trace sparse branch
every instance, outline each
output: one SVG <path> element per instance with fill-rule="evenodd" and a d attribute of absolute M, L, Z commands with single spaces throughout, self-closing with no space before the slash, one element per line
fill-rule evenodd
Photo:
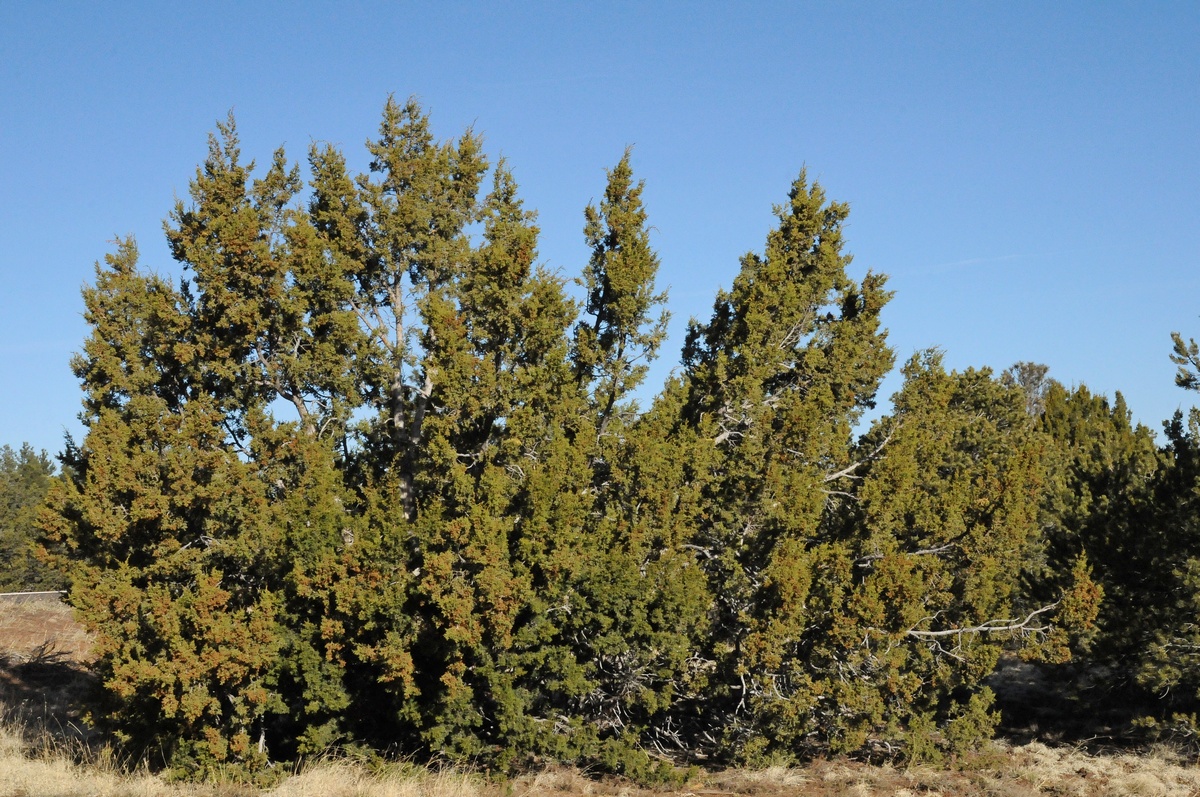
<path fill-rule="evenodd" d="M 947 552 L 957 546 L 957 542 L 951 542 L 940 546 L 906 552 L 900 552 L 901 555 L 912 556 L 935 555 Z M 879 553 L 873 553 L 859 558 L 855 562 L 856 565 L 862 567 L 868 566 L 872 562 L 885 558 L 885 554 Z"/>
<path fill-rule="evenodd" d="M 1174 351 L 1170 356 L 1171 361 L 1178 366 L 1178 370 L 1175 381 L 1178 386 L 1190 390 L 1200 390 L 1200 347 L 1194 339 L 1189 339 L 1186 343 L 1178 332 L 1172 332 L 1172 338 L 1174 345 Z"/>
<path fill-rule="evenodd" d="M 710 548 L 693 544 L 682 544 L 681 547 L 688 550 L 692 550 L 703 556 L 707 560 L 712 560 L 716 558 L 716 556 Z"/>
<path fill-rule="evenodd" d="M 1045 626 L 1033 626 L 1032 624 L 1037 617 L 1055 609 L 1059 606 L 1059 601 L 1042 607 L 1031 612 L 1023 619 L 1001 619 L 988 621 L 978 625 L 953 629 L 947 629 L 935 631 L 921 630 L 914 627 L 905 632 L 908 636 L 920 639 L 932 639 L 971 634 L 998 633 L 1020 631 L 1043 632 L 1049 629 Z M 934 618 L 924 618 L 929 620 Z"/>
<path fill-rule="evenodd" d="M 882 452 L 892 439 L 894 434 L 899 427 L 899 423 L 896 423 L 880 443 L 865 457 L 836 472 L 824 477 L 823 482 L 828 483 L 844 477 L 855 478 L 862 478 L 855 475 L 855 471 L 863 465 L 875 460 Z M 798 455 L 800 453 L 790 449 L 789 453 Z"/>

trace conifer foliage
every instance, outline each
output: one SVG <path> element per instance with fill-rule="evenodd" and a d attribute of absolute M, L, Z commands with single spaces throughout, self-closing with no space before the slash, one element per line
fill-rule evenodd
<path fill-rule="evenodd" d="M 338 149 L 318 144 L 308 152 L 308 181 L 280 149 L 260 178 L 242 159 L 234 120 L 219 123 L 204 162 L 164 226 L 184 278 L 176 285 L 140 265 L 134 241 L 120 240 L 83 293 L 91 332 L 73 366 L 83 386 L 86 438 L 69 446 L 42 520 L 47 551 L 70 580 L 69 598 L 94 634 L 103 696 L 92 717 L 137 752 L 188 775 L 260 771 L 269 762 L 357 744 L 506 768 L 546 760 L 586 762 L 647 778 L 700 755 L 725 760 L 835 752 L 929 756 L 976 743 L 991 731 L 990 694 L 980 685 L 1006 641 L 1048 639 L 1069 584 L 1053 585 L 1038 606 L 1018 589 L 1026 555 L 1036 548 L 1039 447 L 1022 391 L 980 371 L 947 373 L 933 352 L 910 361 L 892 412 L 856 433 L 893 361 L 880 315 L 890 295 L 880 274 L 851 279 L 841 233 L 848 211 L 800 173 L 761 252 L 749 254 L 707 322 L 692 321 L 680 371 L 644 409 L 634 397 L 665 337 L 666 295 L 655 285 L 659 263 L 629 150 L 609 173 L 601 200 L 585 209 L 582 294 L 538 262 L 536 214 L 525 208 L 507 163 L 489 165 L 474 132 L 439 142 L 418 103 L 387 100 L 366 174 L 352 174 Z"/>
<path fill-rule="evenodd" d="M 49 590 L 61 587 L 61 577 L 39 560 L 36 553 L 37 531 L 37 515 L 55 476 L 55 468 L 52 460 L 45 451 L 38 452 L 30 445 L 24 443 L 18 450 L 6 445 L 0 447 L 0 592 Z"/>

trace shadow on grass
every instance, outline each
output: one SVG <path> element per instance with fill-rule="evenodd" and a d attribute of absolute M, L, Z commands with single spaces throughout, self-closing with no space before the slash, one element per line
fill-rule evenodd
<path fill-rule="evenodd" d="M 81 718 L 84 706 L 98 685 L 96 679 L 70 655 L 46 644 L 20 656 L 0 652 L 0 723 L 21 735 L 25 743 L 32 746 L 56 744 L 69 748 L 89 744 L 95 734 L 86 728 Z"/>
<path fill-rule="evenodd" d="M 1183 753 L 1194 753 L 1195 738 L 1184 738 L 1172 731 L 1171 714 L 1197 711 L 1195 701 L 1181 701 L 1176 694 L 1169 699 L 1149 693 L 1120 672 L 1100 667 L 1085 668 L 1074 665 L 1053 665 L 1024 662 L 1014 659 L 1004 659 L 988 683 L 996 694 L 996 707 L 1002 716 L 996 735 L 1016 745 L 1038 742 L 1051 745 L 1066 745 L 1091 753 L 1143 752 L 1157 744 L 1164 744 Z M 1154 731 L 1147 727 L 1147 720 L 1158 721 Z"/>

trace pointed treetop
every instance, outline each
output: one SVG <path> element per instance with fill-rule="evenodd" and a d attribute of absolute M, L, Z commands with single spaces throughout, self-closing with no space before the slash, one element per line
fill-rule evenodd
<path fill-rule="evenodd" d="M 655 308 L 666 303 L 666 293 L 654 290 L 660 260 L 650 245 L 646 211 L 642 203 L 643 181 L 633 182 L 630 149 L 626 149 L 617 166 L 607 172 L 608 180 L 604 197 L 599 206 L 589 205 L 585 211 L 585 238 L 592 252 L 582 280 L 587 293 L 584 311 L 592 319 L 582 321 L 576 326 L 574 362 L 581 385 L 595 381 L 594 402 L 604 420 L 617 404 L 639 385 L 665 337 L 669 315 L 664 308 L 654 320 Z"/>

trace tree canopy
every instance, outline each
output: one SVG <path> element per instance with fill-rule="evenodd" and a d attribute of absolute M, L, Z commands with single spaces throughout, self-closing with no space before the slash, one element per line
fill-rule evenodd
<path fill-rule="evenodd" d="M 83 387 L 84 439 L 68 443 L 59 480 L 44 455 L 4 448 L 0 462 L 6 492 L 0 554 L 15 563 L 30 547 L 12 533 L 49 491 L 40 520 L 44 555 L 68 581 L 68 598 L 96 639 L 94 667 L 104 686 L 91 719 L 137 753 L 186 776 L 262 772 L 268 763 L 351 745 L 508 769 L 546 761 L 577 762 L 651 779 L 689 761 L 754 761 L 835 753 L 927 760 L 982 744 L 997 723 L 987 679 L 1004 652 L 1044 661 L 1138 659 L 1141 684 L 1200 684 L 1192 652 L 1200 551 L 1175 544 L 1196 521 L 1197 420 L 1173 422 L 1163 451 L 1123 406 L 1050 380 L 1044 366 L 948 371 L 938 350 L 913 355 L 887 411 L 869 420 L 882 381 L 895 365 L 882 317 L 891 294 L 881 273 L 852 274 L 843 236 L 849 209 L 799 172 L 760 251 L 748 252 L 707 319 L 691 320 L 679 367 L 652 400 L 638 390 L 665 340 L 667 294 L 656 283 L 659 260 L 630 149 L 608 173 L 601 201 L 585 208 L 578 295 L 567 277 L 539 263 L 537 214 L 524 206 L 509 163 L 490 163 L 475 132 L 440 141 L 418 102 L 388 99 L 362 175 L 335 146 L 312 145 L 304 170 L 279 149 L 261 174 L 243 159 L 233 117 L 218 124 L 202 164 L 163 227 L 183 277 L 176 283 L 141 265 L 135 241 L 119 240 L 83 293 L 90 334 L 72 365 Z M 1195 348 L 1175 339 L 1182 385 L 1194 386 Z M 44 583 L 35 566 L 9 565 L 27 584 Z"/>

